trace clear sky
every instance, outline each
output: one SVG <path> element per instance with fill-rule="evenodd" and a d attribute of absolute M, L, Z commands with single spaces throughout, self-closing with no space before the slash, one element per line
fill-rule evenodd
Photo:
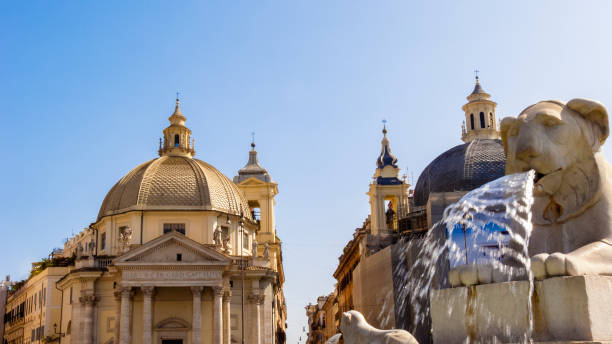
<path fill-rule="evenodd" d="M 593 98 L 612 106 L 612 1 L 549 1 L 147 1 L 3 1 L 0 5 L 0 94 L 3 146 L 0 209 L 0 272 L 24 279 L 30 262 L 48 255 L 52 248 L 62 246 L 62 240 L 94 221 L 104 196 L 114 183 L 135 166 L 156 156 L 157 142 L 173 108 L 176 90 L 181 93 L 182 108 L 196 141 L 197 157 L 212 164 L 230 177 L 246 163 L 251 131 L 255 131 L 260 160 L 279 184 L 277 211 L 278 234 L 284 243 L 285 290 L 289 312 L 289 343 L 297 342 L 305 322 L 304 305 L 334 290 L 332 274 L 345 244 L 370 212 L 366 193 L 380 148 L 381 120 L 387 118 L 392 151 L 415 181 L 428 162 L 447 149 L 460 143 L 461 107 L 473 86 L 473 70 L 479 68 L 483 87 L 498 104 L 498 118 L 519 113 L 526 106 L 543 99 Z M 603 148 L 610 160 L 610 147 Z"/>

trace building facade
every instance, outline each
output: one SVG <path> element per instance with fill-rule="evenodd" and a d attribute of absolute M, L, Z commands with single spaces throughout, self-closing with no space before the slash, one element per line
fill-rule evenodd
<path fill-rule="evenodd" d="M 6 305 L 4 343 L 31 343 L 48 342 L 90 344 L 131 343 L 185 344 L 206 343 L 222 344 L 239 343 L 271 344 L 285 342 L 286 309 L 283 291 L 284 278 L 281 244 L 274 225 L 274 207 L 278 186 L 257 160 L 257 153 L 253 143 L 247 164 L 232 181 L 208 163 L 194 158 L 195 147 L 177 99 L 174 113 L 169 117 L 170 125 L 164 129 L 158 152 L 159 157 L 137 166 L 114 185 L 103 200 L 96 222 L 66 242 L 62 250 L 55 252 L 57 258 L 71 260 L 67 266 L 48 268 L 9 293 Z M 34 299 L 33 313 L 28 312 Z"/>
<path fill-rule="evenodd" d="M 430 343 L 431 339 L 429 318 L 422 319 L 415 325 L 416 313 L 428 307 L 428 299 L 422 304 L 411 304 L 410 278 L 423 276 L 419 270 L 413 275 L 408 273 L 419 259 L 422 253 L 424 237 L 428 234 L 446 239 L 446 231 L 437 232 L 435 225 L 442 217 L 444 209 L 470 191 L 505 174 L 505 157 L 495 113 L 496 106 L 477 78 L 474 89 L 467 97 L 468 102 L 462 106 L 465 120 L 461 129 L 461 139 L 465 142 L 452 148 L 435 158 L 420 174 L 415 189 L 411 190 L 405 178 L 400 178 L 396 157 L 392 155 L 386 128 L 383 128 L 382 150 L 376 161 L 376 169 L 367 193 L 371 211 L 363 226 L 355 230 L 351 239 L 344 248 L 334 275 L 337 282 L 333 293 L 337 307 L 331 309 L 335 321 L 333 326 L 337 334 L 341 313 L 353 309 L 361 312 L 369 323 L 378 328 L 386 329 L 401 328 L 411 331 L 420 343 Z M 441 267 L 430 283 L 437 285 L 445 283 L 447 268 Z M 323 311 L 322 306 L 308 305 L 307 315 Z M 318 325 L 316 335 L 325 333 Z M 326 322 L 326 328 L 332 327 Z"/>

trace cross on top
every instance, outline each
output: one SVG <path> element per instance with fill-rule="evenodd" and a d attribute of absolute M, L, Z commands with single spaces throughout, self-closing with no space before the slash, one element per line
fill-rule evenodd
<path fill-rule="evenodd" d="M 479 75 L 478 75 L 480 71 L 477 69 L 475 69 L 474 72 L 476 80 L 480 79 L 479 78 Z"/>
<path fill-rule="evenodd" d="M 255 132 L 251 132 L 251 136 L 252 140 L 251 145 L 254 149 L 255 146 L 254 136 L 255 138 Z"/>
<path fill-rule="evenodd" d="M 179 98 L 179 93 L 177 90 L 176 95 L 176 99 L 178 102 Z"/>

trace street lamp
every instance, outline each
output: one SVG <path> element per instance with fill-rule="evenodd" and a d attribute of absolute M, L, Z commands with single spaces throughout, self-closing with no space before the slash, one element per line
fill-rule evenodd
<path fill-rule="evenodd" d="M 245 281 L 245 277 L 243 257 L 243 251 L 244 241 L 243 237 L 244 229 L 244 216 L 241 210 L 240 217 L 238 223 L 239 234 L 240 240 L 240 264 L 239 264 L 241 272 L 241 340 L 242 344 L 245 344 L 244 337 L 244 297 L 245 289 L 244 285 Z"/>
<path fill-rule="evenodd" d="M 65 336 L 65 333 L 61 333 L 61 328 L 59 333 L 57 330 L 57 323 L 54 323 L 53 328 L 54 326 L 54 333 L 60 337 L 60 338 Z"/>

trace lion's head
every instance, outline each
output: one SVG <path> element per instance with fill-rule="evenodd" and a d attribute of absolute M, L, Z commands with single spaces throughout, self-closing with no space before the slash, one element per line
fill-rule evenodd
<path fill-rule="evenodd" d="M 576 215 L 594 203 L 597 198 L 600 182 L 600 176 L 596 156 L 609 133 L 608 115 L 604 106 L 598 102 L 584 99 L 574 99 L 566 104 L 558 101 L 543 101 L 527 107 L 517 118 L 505 117 L 501 124 L 502 138 L 507 159 L 506 174 L 521 172 L 534 169 L 537 174 L 534 195 L 536 199 L 534 206 L 534 223 L 547 224 L 562 222 Z"/>
<path fill-rule="evenodd" d="M 360 328 L 360 327 L 369 326 L 365 320 L 362 314 L 354 310 L 350 310 L 342 314 L 341 324 L 340 325 L 340 329 L 344 336 L 349 336 Z"/>

